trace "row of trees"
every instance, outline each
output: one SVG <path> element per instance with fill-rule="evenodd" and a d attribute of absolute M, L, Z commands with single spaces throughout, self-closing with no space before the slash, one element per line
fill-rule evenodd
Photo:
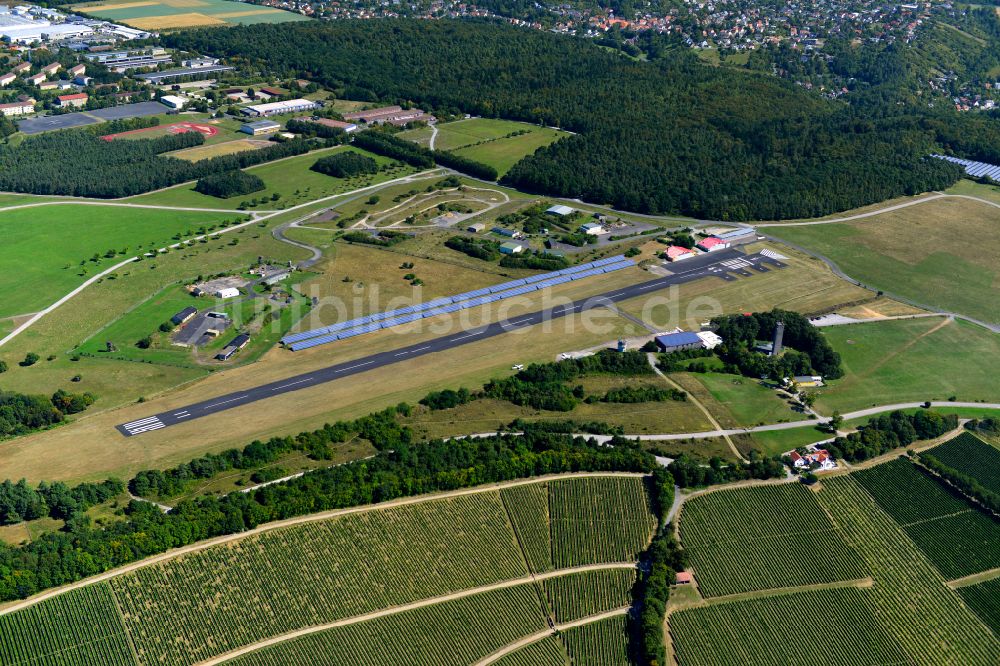
<path fill-rule="evenodd" d="M 861 427 L 858 431 L 836 439 L 826 445 L 827 450 L 837 458 L 844 459 L 850 462 L 859 462 L 888 452 L 895 449 L 907 446 L 915 441 L 933 439 L 957 427 L 957 416 L 953 414 L 943 415 L 931 411 L 921 410 L 912 414 L 896 411 L 871 418 L 867 425 Z"/>
<path fill-rule="evenodd" d="M 7 480 L 0 484 L 0 524 L 7 525 L 45 517 L 68 519 L 74 514 L 106 501 L 120 494 L 124 489 L 124 483 L 117 479 L 109 479 L 100 483 L 82 483 L 72 488 L 61 482 L 51 483 L 42 482 L 34 489 L 23 479 L 16 483 Z"/>
<path fill-rule="evenodd" d="M 705 67 L 689 49 L 662 49 L 654 62 L 641 62 L 610 53 L 585 40 L 485 22 L 384 20 L 370 23 L 341 22 L 243 26 L 228 31 L 187 31 L 166 37 L 170 45 L 215 55 L 244 58 L 286 75 L 308 74 L 340 94 L 358 99 L 417 103 L 440 114 L 460 112 L 561 127 L 576 132 L 519 161 L 503 178 L 506 183 L 540 194 L 581 197 L 638 212 L 684 214 L 700 218 L 742 220 L 817 216 L 902 195 L 947 187 L 961 176 L 961 168 L 926 157 L 942 147 L 925 123 L 932 112 L 911 105 L 851 106 L 821 98 L 786 81 L 730 68 Z M 969 148 L 980 144 L 980 134 L 968 137 Z"/>
<path fill-rule="evenodd" d="M 927 469 L 941 477 L 963 493 L 973 498 L 992 512 L 1000 516 L 1000 495 L 984 486 L 975 478 L 948 465 L 933 455 L 933 450 L 919 454 L 918 459 Z"/>
<path fill-rule="evenodd" d="M 767 479 L 785 476 L 785 468 L 779 456 L 763 457 L 757 451 L 751 450 L 747 462 L 729 462 L 717 457 L 710 458 L 707 465 L 700 459 L 683 454 L 674 460 L 668 468 L 679 487 L 698 487 L 751 479 Z"/>
<path fill-rule="evenodd" d="M 63 422 L 66 415 L 83 411 L 95 401 L 94 395 L 88 393 L 74 394 L 60 389 L 50 397 L 6 391 L 0 391 L 0 438 L 19 436 Z"/>

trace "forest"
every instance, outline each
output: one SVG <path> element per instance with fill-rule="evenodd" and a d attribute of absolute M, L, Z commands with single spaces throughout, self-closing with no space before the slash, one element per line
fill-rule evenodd
<path fill-rule="evenodd" d="M 22 435 L 58 424 L 64 421 L 66 415 L 82 412 L 94 402 L 94 396 L 88 393 L 73 394 L 60 389 L 50 397 L 38 395 L 30 395 L 0 390 L 0 438 Z"/>
<path fill-rule="evenodd" d="M 170 46 L 221 56 L 245 58 L 281 76 L 306 76 L 333 89 L 338 96 L 365 101 L 418 105 L 440 114 L 466 113 L 557 126 L 575 133 L 519 161 L 503 181 L 530 192 L 580 198 L 638 212 L 682 214 L 700 218 L 737 220 L 812 217 L 908 194 L 945 188 L 960 178 L 960 169 L 925 157 L 942 147 L 926 113 L 909 106 L 859 107 L 820 98 L 790 83 L 754 72 L 704 66 L 687 50 L 666 50 L 654 62 L 635 62 L 583 40 L 485 22 L 382 20 L 375 22 L 298 23 L 187 31 L 165 37 Z"/>

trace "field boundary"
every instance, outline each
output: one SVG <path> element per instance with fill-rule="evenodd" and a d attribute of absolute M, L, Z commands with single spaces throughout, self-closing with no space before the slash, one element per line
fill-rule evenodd
<path fill-rule="evenodd" d="M 319 632 L 369 621 L 451 601 L 478 594 L 524 585 L 529 585 L 538 580 L 546 580 L 579 573 L 602 570 L 636 568 L 636 562 L 617 562 L 612 563 L 577 566 L 509 580 L 429 598 L 403 605 L 388 608 L 319 625 L 315 625 L 272 637 L 222 654 L 207 660 L 196 662 L 195 666 L 214 666 L 262 649 Z M 566 628 L 599 620 L 605 617 L 626 613 L 629 607 L 625 607 L 566 624 Z M 540 639 L 555 633 L 554 628 L 531 636 Z M 481 664 L 491 663 L 491 661 L 477 662 Z"/>
<path fill-rule="evenodd" d="M 381 503 L 356 506 L 316 513 L 264 524 L 252 529 L 201 541 L 98 574 L 76 582 L 49 590 L 20 601 L 13 602 L 0 609 L 0 616 L 16 612 L 73 590 L 99 583 L 129 572 L 225 543 L 287 527 L 371 511 L 391 509 L 431 501 L 449 499 L 462 496 L 499 491 L 506 488 L 566 479 L 610 477 L 627 478 L 646 478 L 649 474 L 633 472 L 570 472 L 519 479 L 455 490 L 400 498 Z"/>

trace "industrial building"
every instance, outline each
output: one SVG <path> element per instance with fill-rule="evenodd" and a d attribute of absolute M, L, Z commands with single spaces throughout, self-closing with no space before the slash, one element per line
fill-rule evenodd
<path fill-rule="evenodd" d="M 606 233 L 606 230 L 603 225 L 597 222 L 588 222 L 579 227 L 578 231 L 587 235 L 600 235 Z"/>
<path fill-rule="evenodd" d="M 731 245 L 725 241 L 713 236 L 714 237 L 709 237 L 702 240 L 697 243 L 698 248 L 706 252 L 710 252 L 728 248 Z"/>
<path fill-rule="evenodd" d="M 244 107 L 241 111 L 242 114 L 253 117 L 261 117 L 306 111 L 320 108 L 321 104 L 305 99 L 299 98 L 297 99 L 273 102 L 252 106 Z"/>
<path fill-rule="evenodd" d="M 356 131 L 358 128 L 357 124 L 326 118 L 310 118 L 306 117 L 299 119 L 307 122 L 311 122 L 335 129 L 340 129 L 347 133 Z"/>
<path fill-rule="evenodd" d="M 171 321 L 176 327 L 187 322 L 197 314 L 197 309 L 190 306 L 183 309 L 171 317 Z"/>
<path fill-rule="evenodd" d="M 421 121 L 430 122 L 436 119 L 421 109 L 404 109 L 396 105 L 367 110 L 352 112 L 343 115 L 346 121 L 359 121 L 371 125 L 385 123 L 396 125 L 404 125 L 408 123 Z"/>
<path fill-rule="evenodd" d="M 665 253 L 666 259 L 671 262 L 679 261 L 696 256 L 697 253 L 692 249 L 674 245 L 668 247 Z"/>
<path fill-rule="evenodd" d="M 262 120 L 245 123 L 240 127 L 240 132 L 254 136 L 264 135 L 278 131 L 281 127 L 279 123 L 268 120 Z"/>
<path fill-rule="evenodd" d="M 657 336 L 655 338 L 655 343 L 661 352 L 668 353 L 683 350 L 704 348 L 704 343 L 697 333 L 685 331 L 680 331 Z"/>
<path fill-rule="evenodd" d="M 221 299 L 226 299 L 235 297 L 239 295 L 240 293 L 238 289 L 234 287 L 226 287 L 218 290 L 212 295 Z"/>
<path fill-rule="evenodd" d="M 235 68 L 231 66 L 216 65 L 207 67 L 183 68 L 166 70 L 159 72 L 155 72 L 140 74 L 137 78 L 141 79 L 151 84 L 156 85 L 172 80 L 187 77 L 201 77 L 233 70 Z"/>
<path fill-rule="evenodd" d="M 97 62 L 103 64 L 113 71 L 119 73 L 123 73 L 131 69 L 148 68 L 154 68 L 163 63 L 168 63 L 172 61 L 172 57 L 162 48 L 157 47 L 147 49 L 124 51 L 112 51 L 84 54 L 84 58 L 92 62 Z"/>
<path fill-rule="evenodd" d="M 251 335 L 243 333 L 238 335 L 225 345 L 222 351 L 217 354 L 215 358 L 220 361 L 224 361 L 228 360 L 236 353 L 244 348 L 248 343 Z"/>

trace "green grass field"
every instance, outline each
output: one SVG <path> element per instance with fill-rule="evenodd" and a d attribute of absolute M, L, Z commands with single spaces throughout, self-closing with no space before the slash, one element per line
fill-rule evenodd
<path fill-rule="evenodd" d="M 801 412 L 793 411 L 787 401 L 780 398 L 774 390 L 750 378 L 712 372 L 714 373 L 693 373 L 692 376 L 698 379 L 718 402 L 731 412 L 737 423 L 742 426 L 750 426 L 788 421 L 797 421 L 805 418 Z"/>
<path fill-rule="evenodd" d="M 471 494 L 374 509 L 267 531 L 143 566 L 0 617 L 0 663 L 26 665 L 31 658 L 49 663 L 183 666 L 273 637 L 349 618 L 361 619 L 349 628 L 333 627 L 300 639 L 284 640 L 237 663 L 258 664 L 326 662 L 332 649 L 345 655 L 344 664 L 468 664 L 546 626 L 545 617 L 575 618 L 628 604 L 628 585 L 636 570 L 628 565 L 651 537 L 652 521 L 641 477 L 602 477 L 549 481 L 555 509 L 551 518 L 557 555 L 568 563 L 622 563 L 619 573 L 576 575 L 561 583 L 546 583 L 555 608 L 543 608 L 538 587 L 527 583 L 364 621 L 360 616 L 410 603 L 529 577 L 518 539 L 497 489 L 482 489 Z M 541 533 L 550 530 L 549 519 L 542 513 L 534 518 Z M 481 617 L 481 628 L 468 632 L 470 617 Z M 417 637 L 437 626 L 437 640 Z M 451 635 L 467 636 L 458 643 L 439 640 Z M 467 646 L 460 657 L 451 654 L 457 644 Z M 595 505 L 607 511 L 595 520 Z"/>
<path fill-rule="evenodd" d="M 273 23 L 309 20 L 303 15 L 269 7 L 254 6 L 223 0 L 109 0 L 101 2 L 85 2 L 73 6 L 74 10 L 85 14 L 147 30 L 156 30 L 259 23 Z"/>
<path fill-rule="evenodd" d="M 0 212 L 0 262 L 5 269 L 0 277 L 0 289 L 4 294 L 0 307 L 0 317 L 33 312 L 45 307 L 95 274 L 137 253 L 172 244 L 174 235 L 217 224 L 224 219 L 235 219 L 236 215 L 182 211 L 139 209 L 112 206 L 60 204 Z M 116 251 L 113 257 L 103 257 L 110 250 Z M 90 261 L 95 253 L 99 255 L 98 262 Z"/>
<path fill-rule="evenodd" d="M 502 176 L 518 161 L 543 146 L 548 145 L 568 134 L 561 131 L 520 122 L 485 118 L 473 118 L 446 123 L 439 123 L 435 149 L 449 151 L 494 166 Z M 429 145 L 432 130 L 426 127 L 405 131 L 401 135 L 425 146 Z M 510 135 L 521 132 L 515 136 Z"/>
<path fill-rule="evenodd" d="M 960 401 L 999 401 L 1000 397 L 995 378 L 1000 370 L 1000 341 L 996 335 L 980 327 L 957 320 L 952 321 L 942 318 L 885 321 L 825 328 L 824 335 L 841 355 L 846 374 L 842 379 L 831 381 L 827 387 L 818 390 L 817 407 L 821 413 L 845 412 L 870 406 L 923 400 L 946 400 L 953 395 Z"/>
<path fill-rule="evenodd" d="M 309 170 L 320 157 L 346 150 L 360 152 L 372 157 L 381 165 L 389 165 L 392 160 L 352 148 L 338 147 L 331 149 L 325 149 L 248 168 L 246 171 L 262 178 L 266 186 L 265 190 L 248 195 L 238 195 L 224 200 L 194 191 L 194 183 L 183 184 L 160 191 L 129 198 L 127 202 L 149 204 L 190 207 L 235 208 L 244 201 L 268 199 L 255 207 L 261 210 L 278 210 L 400 177 L 413 173 L 414 169 L 407 166 L 389 167 L 374 175 L 343 179 L 335 178 Z M 280 198 L 276 201 L 271 201 L 273 194 L 278 194 Z"/>
<path fill-rule="evenodd" d="M 1000 227 L 997 223 L 997 209 L 986 204 L 964 199 L 942 199 L 846 223 L 794 227 L 790 226 L 768 228 L 768 233 L 821 253 L 833 260 L 845 273 L 873 287 L 918 303 L 957 312 L 992 323 L 1000 323 L 1000 301 L 996 297 L 996 286 L 1000 278 L 1000 267 L 996 260 L 996 249 L 1000 244 Z"/>

